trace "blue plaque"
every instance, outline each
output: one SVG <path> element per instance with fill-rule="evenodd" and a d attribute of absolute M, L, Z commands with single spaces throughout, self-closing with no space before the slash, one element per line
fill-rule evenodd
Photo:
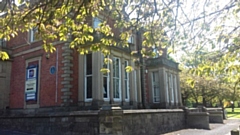
<path fill-rule="evenodd" d="M 53 65 L 50 69 L 50 73 L 53 74 L 55 74 L 56 70 L 56 67 L 54 66 Z"/>

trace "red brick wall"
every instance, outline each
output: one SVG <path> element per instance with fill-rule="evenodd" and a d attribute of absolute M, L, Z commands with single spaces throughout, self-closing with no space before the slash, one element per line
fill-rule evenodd
<path fill-rule="evenodd" d="M 24 98 L 24 94 L 26 75 L 25 76 L 26 70 L 26 66 L 25 64 L 27 59 L 36 58 L 34 57 L 42 56 L 41 62 L 40 60 L 41 65 L 39 68 L 40 79 L 39 82 L 40 87 L 39 92 L 39 99 L 40 107 L 44 107 L 51 106 L 60 105 L 61 101 L 61 87 L 62 89 L 61 80 L 61 76 L 62 56 L 61 58 L 62 50 L 61 45 L 59 45 L 55 46 L 58 51 L 56 51 L 55 52 L 50 54 L 50 58 L 48 60 L 46 57 L 47 53 L 42 49 L 30 53 L 24 54 L 21 55 L 13 58 L 12 67 L 11 77 L 10 100 L 10 108 L 23 108 L 24 106 L 25 99 Z M 58 79 L 58 87 L 57 94 L 58 98 L 57 103 L 55 102 L 56 98 L 56 73 L 54 74 L 50 74 L 50 67 L 52 66 L 56 66 L 56 60 L 57 52 L 58 52 L 58 71 L 57 75 Z M 17 50 L 12 50 L 16 53 L 12 53 L 16 55 Z M 23 48 L 19 48 L 20 51 Z"/>
<path fill-rule="evenodd" d="M 61 63 L 62 59 L 61 54 L 62 52 L 61 45 L 56 46 L 56 48 L 58 50 L 53 53 L 51 53 L 49 59 L 46 58 L 46 53 L 44 52 L 41 63 L 41 69 L 40 76 L 41 74 L 40 83 L 40 103 L 40 107 L 42 107 L 60 105 L 60 96 L 59 96 L 61 93 L 61 85 L 58 84 L 61 84 Z M 54 66 L 56 67 L 57 63 L 56 59 L 58 54 L 58 72 L 54 73 L 56 74 L 52 74 L 50 73 L 50 69 L 53 65 Z M 56 101 L 56 87 L 57 89 L 57 97 L 58 95 L 57 104 Z M 56 85 L 56 81 L 57 81 L 58 85 Z M 56 78 L 57 76 L 58 78 L 58 79 Z"/>
<path fill-rule="evenodd" d="M 12 64 L 10 84 L 10 97 L 9 95 L 10 103 L 10 108 L 23 108 L 24 106 L 24 97 L 25 79 L 25 59 L 21 56 L 14 58 Z"/>

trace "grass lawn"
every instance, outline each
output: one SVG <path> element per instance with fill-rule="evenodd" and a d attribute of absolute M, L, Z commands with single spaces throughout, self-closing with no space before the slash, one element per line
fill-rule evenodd
<path fill-rule="evenodd" d="M 226 108 L 227 112 L 227 117 L 230 118 L 240 118 L 240 108 L 234 108 L 234 112 L 232 112 L 232 108 Z"/>

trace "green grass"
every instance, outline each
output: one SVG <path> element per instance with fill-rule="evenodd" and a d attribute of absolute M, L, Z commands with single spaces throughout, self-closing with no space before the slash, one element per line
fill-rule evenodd
<path fill-rule="evenodd" d="M 239 118 L 240 120 L 240 108 L 234 108 L 234 112 L 232 112 L 232 108 L 226 108 L 227 112 L 227 117 L 230 118 Z"/>

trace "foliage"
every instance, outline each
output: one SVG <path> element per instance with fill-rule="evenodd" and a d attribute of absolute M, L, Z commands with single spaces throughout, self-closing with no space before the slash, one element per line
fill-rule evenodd
<path fill-rule="evenodd" d="M 9 57 L 7 53 L 2 51 L 0 51 L 0 57 L 2 60 L 6 60 L 10 58 Z"/>
<path fill-rule="evenodd" d="M 183 66 L 181 75 L 180 80 L 183 97 L 183 98 L 187 96 L 188 94 L 188 99 L 193 99 L 194 102 L 198 104 L 201 103 L 206 106 L 207 104 L 208 103 L 213 104 L 217 104 L 222 106 L 224 101 L 237 101 L 240 99 L 239 94 L 240 93 L 239 88 L 239 81 L 235 79 L 231 78 L 233 74 L 229 74 L 231 73 L 225 71 L 226 67 L 216 68 L 213 67 L 211 62 L 205 60 L 211 55 L 211 52 L 205 51 L 201 57 L 200 55 L 201 59 L 197 59 L 193 56 L 197 56 L 195 55 L 189 55 L 190 57 L 182 59 L 184 64 L 185 62 L 187 63 Z"/>
<path fill-rule="evenodd" d="M 226 108 L 227 114 L 227 118 L 240 118 L 240 108 L 234 108 L 234 112 L 232 112 L 232 108 Z"/>
<path fill-rule="evenodd" d="M 70 48 L 76 49 L 80 54 L 84 54 L 90 51 L 101 51 L 105 55 L 110 55 L 109 47 L 114 46 L 129 47 L 128 40 L 132 34 L 142 34 L 142 46 L 141 50 L 134 51 L 130 54 L 142 53 L 142 56 L 154 56 L 156 52 L 161 55 L 163 49 L 168 49 L 168 53 L 177 53 L 182 52 L 186 53 L 186 58 L 182 55 L 178 55 L 179 58 L 185 58 L 184 65 L 187 69 L 192 68 L 191 73 L 200 77 L 192 77 L 192 79 L 185 80 L 193 87 L 195 83 L 194 79 L 200 81 L 198 89 L 206 88 L 210 93 L 215 91 L 221 86 L 228 87 L 233 90 L 232 98 L 237 99 L 233 96 L 237 94 L 239 87 L 240 73 L 239 52 L 240 54 L 239 21 L 240 2 L 235 0 L 224 1 L 220 0 L 213 1 L 207 0 L 202 1 L 194 0 L 190 1 L 184 0 L 87 0 L 34 0 L 26 1 L 20 0 L 13 2 L 10 0 L 2 0 L 0 4 L 0 37 L 9 40 L 30 29 L 37 29 L 37 37 L 43 40 L 43 48 L 47 51 L 52 52 L 56 49 L 51 42 L 58 41 L 68 42 Z M 92 22 L 95 17 L 100 18 L 101 22 L 98 27 L 93 27 Z M 0 50 L 0 58 L 4 59 L 8 59 L 7 54 Z M 210 82 L 215 83 L 214 87 L 208 87 Z M 132 70 L 132 67 L 127 67 L 128 72 Z M 191 90 L 188 84 L 186 90 Z M 155 47 L 158 51 L 152 52 Z M 110 72 L 106 69 L 101 72 Z M 204 79 L 210 81 L 204 83 Z M 197 90 L 193 93 L 197 94 Z"/>
<path fill-rule="evenodd" d="M 0 38 L 5 38 L 7 41 L 13 38 L 22 32 L 26 32 L 30 29 L 37 29 L 37 37 L 43 39 L 43 48 L 47 51 L 52 52 L 56 49 L 51 42 L 58 40 L 66 42 L 69 42 L 69 47 L 76 49 L 80 54 L 84 54 L 90 51 L 101 51 L 105 54 L 109 54 L 109 46 L 119 46 L 128 47 L 128 37 L 138 31 L 143 31 L 143 45 L 145 49 L 141 51 L 143 55 L 149 54 L 149 50 L 146 51 L 146 48 L 150 48 L 153 46 L 161 46 L 161 48 L 165 48 L 168 44 L 168 40 L 166 39 L 165 30 L 173 20 L 170 10 L 159 1 L 146 0 L 124 0 L 126 1 L 118 0 L 91 0 L 87 1 L 83 0 L 47 0 L 25 1 L 21 0 L 15 3 L 10 0 L 3 0 L 0 5 L 1 12 L 0 25 Z M 99 17 L 102 21 L 98 27 L 94 27 L 91 20 L 96 17 Z M 168 7 L 172 7 L 172 5 L 169 1 Z M 112 26 L 111 22 L 115 22 Z"/>

